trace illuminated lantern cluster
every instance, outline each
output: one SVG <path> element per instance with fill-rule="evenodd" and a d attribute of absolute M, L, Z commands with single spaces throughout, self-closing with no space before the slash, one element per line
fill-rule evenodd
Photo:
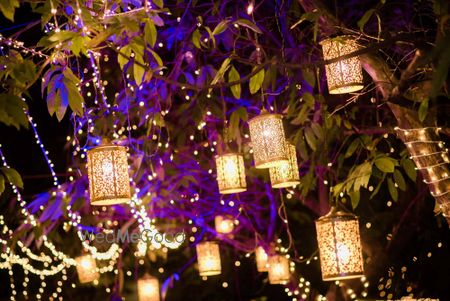
<path fill-rule="evenodd" d="M 275 167 L 272 167 L 269 169 L 271 182 L 273 188 L 280 188 L 293 187 L 299 184 L 300 182 L 299 170 L 298 169 L 296 151 L 295 146 L 287 142 L 286 143 L 286 149 L 288 156 L 289 161 L 282 163 Z"/>
<path fill-rule="evenodd" d="M 263 247 L 259 246 L 258 246 L 255 252 L 256 256 L 257 271 L 260 272 L 267 272 L 268 270 L 268 256 Z"/>
<path fill-rule="evenodd" d="M 139 279 L 137 284 L 138 288 L 138 293 L 139 301 L 160 301 L 160 296 L 159 283 L 158 279 L 147 274 L 145 276 Z"/>
<path fill-rule="evenodd" d="M 362 252 L 359 229 L 359 222 L 356 216 L 352 214 L 339 211 L 334 208 L 328 214 L 320 218 L 316 221 L 317 237 L 319 247 L 322 275 L 323 281 L 331 281 L 355 278 L 359 278 L 363 276 L 364 272 Z"/>
<path fill-rule="evenodd" d="M 289 261 L 287 257 L 282 255 L 273 255 L 268 258 L 268 276 L 270 284 L 286 284 L 290 279 L 290 265 Z"/>
<path fill-rule="evenodd" d="M 246 186 L 245 169 L 243 156 L 239 154 L 235 153 L 226 153 L 228 154 L 219 155 L 215 157 L 217 172 L 217 180 L 219 188 L 219 192 L 222 194 L 226 194 L 237 193 L 241 192 L 246 191 Z"/>
<path fill-rule="evenodd" d="M 359 57 L 355 56 L 347 59 L 343 59 L 333 63 L 325 65 L 329 94 L 340 94 L 349 93 L 361 90 L 364 87 L 363 82 L 363 77 L 361 63 Z M 323 53 L 325 60 L 331 60 L 348 54 L 357 51 L 359 47 L 354 38 L 349 36 L 339 36 L 341 37 L 327 39 L 321 42 Z"/>
<path fill-rule="evenodd" d="M 111 205 L 123 203 L 130 201 L 131 197 L 130 184 L 128 169 L 127 151 L 125 147 L 108 144 L 104 144 L 92 149 L 87 152 L 87 162 L 89 183 L 90 201 L 92 205 Z"/>
<path fill-rule="evenodd" d="M 234 223 L 233 219 L 227 217 L 221 216 L 216 216 L 215 219 L 215 229 L 217 233 L 224 234 L 228 234 L 234 231 Z"/>
<path fill-rule="evenodd" d="M 286 151 L 285 140 L 285 135 L 282 120 L 282 116 L 278 114 L 270 114 L 263 110 L 260 116 L 255 117 L 249 121 L 249 127 L 254 159 L 255 167 L 261 169 L 279 166 L 281 164 L 288 163 L 289 159 Z"/>
<path fill-rule="evenodd" d="M 90 255 L 83 255 L 76 258 L 75 257 L 76 264 L 76 268 L 80 283 L 86 283 L 94 281 L 99 279 L 99 275 L 95 259 Z"/>
<path fill-rule="evenodd" d="M 200 276 L 212 276 L 221 274 L 221 264 L 220 251 L 218 243 L 209 241 L 202 242 L 197 244 L 196 248 L 197 254 L 198 268 Z"/>
<path fill-rule="evenodd" d="M 414 162 L 417 168 L 422 174 L 425 183 L 429 186 L 431 193 L 436 200 L 442 213 L 450 225 L 450 172 L 449 165 L 450 161 L 448 151 L 445 147 L 444 142 L 439 140 L 439 132 L 440 128 L 435 127 L 431 127 L 411 129 L 401 129 L 397 127 L 395 129 L 400 137 L 405 143 L 411 155 L 410 157 Z"/>

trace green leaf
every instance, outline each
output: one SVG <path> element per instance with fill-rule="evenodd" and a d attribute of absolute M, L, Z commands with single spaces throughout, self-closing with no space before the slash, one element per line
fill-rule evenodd
<path fill-rule="evenodd" d="M 347 149 L 345 154 L 344 157 L 344 158 L 348 158 L 351 157 L 356 150 L 359 145 L 359 139 L 357 138 L 355 139 L 354 139 Z"/>
<path fill-rule="evenodd" d="M 388 178 L 387 181 L 388 185 L 388 189 L 391 196 L 394 201 L 397 201 L 398 199 L 398 192 L 397 188 L 396 188 L 394 183 L 391 178 Z"/>
<path fill-rule="evenodd" d="M 415 165 L 413 161 L 409 159 L 405 158 L 401 163 L 402 163 L 402 166 L 406 173 L 409 178 L 414 182 L 416 182 L 417 172 L 415 168 Z"/>
<path fill-rule="evenodd" d="M 24 111 L 28 108 L 25 102 L 19 97 L 15 95 L 10 94 L 0 93 L 0 122 L 1 122 L 8 126 L 14 126 L 16 129 L 20 129 L 20 127 L 28 128 L 28 119 Z"/>
<path fill-rule="evenodd" d="M 157 31 L 155 26 L 152 20 L 148 19 L 147 18 L 145 23 L 144 30 L 144 37 L 146 42 L 152 47 L 154 47 L 156 43 L 157 37 Z"/>
<path fill-rule="evenodd" d="M 1 172 L 5 175 L 9 182 L 20 188 L 23 188 L 23 183 L 22 179 L 20 175 L 15 169 L 6 167 L 1 167 Z"/>
<path fill-rule="evenodd" d="M 228 82 L 233 82 L 238 81 L 240 80 L 240 76 L 238 72 L 235 68 L 234 66 L 231 66 L 230 70 L 228 73 Z M 236 99 L 239 99 L 241 95 L 241 84 L 236 84 L 232 86 L 231 85 L 230 89 L 233 95 Z"/>
<path fill-rule="evenodd" d="M 71 109 L 75 114 L 79 116 L 83 116 L 83 106 L 84 100 L 79 91 L 76 85 L 75 86 L 72 82 L 68 82 L 65 80 L 66 87 L 68 92 L 68 97 L 69 105 Z"/>
<path fill-rule="evenodd" d="M 426 101 L 422 101 L 420 104 L 418 112 L 418 116 L 420 121 L 423 122 L 425 119 L 428 112 L 428 100 Z"/>
<path fill-rule="evenodd" d="M 349 195 L 351 199 L 352 208 L 355 209 L 356 209 L 359 203 L 360 199 L 360 190 L 357 190 L 350 192 Z"/>
<path fill-rule="evenodd" d="M 0 3 L 0 10 L 6 18 L 13 22 L 14 22 L 14 17 L 15 9 L 19 7 L 19 1 L 17 0 L 1 0 Z"/>
<path fill-rule="evenodd" d="M 265 74 L 265 70 L 262 68 L 261 70 L 250 78 L 249 86 L 250 92 L 251 94 L 255 94 L 261 87 L 262 83 L 263 83 Z M 258 67 L 254 67 L 252 71 L 253 71 Z"/>
<path fill-rule="evenodd" d="M 375 11 L 375 9 L 368 9 L 370 10 L 366 11 L 362 17 L 357 23 L 358 26 L 361 31 L 364 31 L 364 27 L 365 25 L 374 13 Z"/>
<path fill-rule="evenodd" d="M 160 8 L 163 8 L 163 0 L 152 0 L 153 3 Z"/>
<path fill-rule="evenodd" d="M 303 79 L 312 87 L 314 87 L 316 83 L 316 76 L 314 72 L 311 68 L 304 68 L 306 69 L 302 69 L 302 71 Z"/>
<path fill-rule="evenodd" d="M 394 178 L 395 182 L 402 191 L 406 191 L 406 183 L 402 174 L 397 168 L 394 172 Z"/>
<path fill-rule="evenodd" d="M 314 135 L 314 133 L 310 127 L 306 127 L 308 128 L 305 128 L 305 137 L 308 144 L 311 148 L 311 149 L 315 151 L 317 149 L 316 146 L 316 139 Z"/>
<path fill-rule="evenodd" d="M 0 195 L 4 192 L 5 188 L 5 184 L 3 175 L 0 175 Z"/>
<path fill-rule="evenodd" d="M 262 32 L 258 27 L 258 26 L 250 21 L 251 20 L 245 19 L 239 19 L 235 21 L 234 24 L 239 24 L 237 25 L 242 26 L 250 29 L 257 33 L 262 34 Z"/>
<path fill-rule="evenodd" d="M 376 167 L 383 172 L 388 173 L 393 173 L 395 168 L 395 164 L 393 160 L 393 159 L 386 157 L 382 157 L 377 159 L 376 159 L 374 163 L 375 163 Z"/>
<path fill-rule="evenodd" d="M 200 29 L 197 29 L 193 32 L 191 40 L 196 48 L 201 49 L 200 38 L 201 40 L 201 34 L 199 30 Z"/>
<path fill-rule="evenodd" d="M 214 29 L 212 33 L 213 35 L 217 35 L 223 32 L 227 29 L 227 26 L 229 22 L 229 20 L 222 20 Z"/>
<path fill-rule="evenodd" d="M 125 64 L 126 65 L 129 61 L 132 51 L 132 49 L 130 45 L 126 45 L 119 50 L 119 53 L 117 57 L 118 62 L 121 69 L 122 71 Z"/>
<path fill-rule="evenodd" d="M 163 62 L 160 56 L 154 51 L 150 49 L 149 50 L 154 58 L 158 65 L 158 66 L 162 67 L 163 66 Z"/>

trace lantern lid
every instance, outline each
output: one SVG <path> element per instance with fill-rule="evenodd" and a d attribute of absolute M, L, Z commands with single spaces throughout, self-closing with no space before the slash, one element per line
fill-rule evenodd
<path fill-rule="evenodd" d="M 336 220 L 358 220 L 357 216 L 352 213 L 341 210 L 334 206 L 333 206 L 329 212 L 324 216 L 320 217 L 317 221 L 318 222 L 324 222 Z"/>
<path fill-rule="evenodd" d="M 229 156 L 239 156 L 243 157 L 243 154 L 242 153 L 234 152 L 226 152 L 222 154 L 215 155 L 215 158 L 217 158 Z"/>
<path fill-rule="evenodd" d="M 278 119 L 282 119 L 283 116 L 281 114 L 273 113 L 269 113 L 267 110 L 263 109 L 260 114 L 260 115 L 254 117 L 248 121 L 248 123 L 252 123 L 260 119 L 266 119 L 271 118 Z"/>
<path fill-rule="evenodd" d="M 357 39 L 355 36 L 346 34 L 344 34 L 340 35 L 333 36 L 326 38 L 322 39 L 319 43 L 321 45 L 334 41 L 345 40 L 355 40 Z"/>

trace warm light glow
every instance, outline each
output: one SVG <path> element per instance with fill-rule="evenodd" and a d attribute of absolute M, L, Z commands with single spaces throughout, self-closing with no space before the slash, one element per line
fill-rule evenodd
<path fill-rule="evenodd" d="M 215 219 L 215 229 L 217 233 L 224 234 L 228 234 L 234 231 L 234 221 L 230 218 L 225 217 L 221 216 L 216 216 Z"/>
<path fill-rule="evenodd" d="M 337 62 L 326 65 L 326 73 L 329 92 L 331 94 L 341 94 L 353 92 L 361 90 L 364 87 L 361 63 L 359 57 L 356 56 L 351 58 L 341 60 Z M 323 51 L 324 59 L 328 60 L 343 56 L 358 50 L 359 46 L 353 37 L 345 36 L 325 40 L 321 42 Z"/>
<path fill-rule="evenodd" d="M 282 116 L 277 114 L 270 114 L 263 111 L 260 115 L 250 120 L 249 123 L 250 134 L 254 157 L 255 167 L 260 169 L 274 167 L 279 166 L 277 165 L 288 163 L 289 159 L 285 146 L 285 135 L 282 120 Z"/>
<path fill-rule="evenodd" d="M 214 242 L 204 242 L 197 244 L 196 249 L 197 253 L 198 267 L 200 276 L 212 276 L 221 274 L 221 264 L 220 251 L 218 243 Z"/>
<path fill-rule="evenodd" d="M 258 272 L 267 272 L 268 270 L 268 256 L 264 249 L 260 246 L 258 246 L 255 252 L 256 254 L 256 260 L 257 268 Z"/>
<path fill-rule="evenodd" d="M 138 291 L 139 301 L 159 301 L 160 299 L 159 282 L 157 278 L 152 277 L 148 275 L 145 275 L 144 277 L 138 280 Z"/>
<path fill-rule="evenodd" d="M 92 149 L 87 152 L 88 158 L 88 168 L 89 188 L 91 204 L 94 205 L 112 205 L 127 202 L 131 199 L 128 169 L 127 152 L 125 147 L 113 145 L 103 145 Z"/>
<path fill-rule="evenodd" d="M 241 192 L 246 191 L 246 186 L 245 169 L 243 157 L 242 155 L 235 153 L 229 153 L 225 154 L 216 156 L 217 180 L 219 188 L 219 192 L 222 194 L 226 194 L 237 193 Z"/>
<path fill-rule="evenodd" d="M 95 259 L 90 255 L 84 255 L 76 258 L 75 259 L 76 263 L 76 267 L 80 283 L 86 283 L 94 281 L 99 279 L 99 275 Z"/>
<path fill-rule="evenodd" d="M 339 211 L 333 208 L 329 214 L 320 218 L 316 223 L 318 244 L 319 244 L 320 256 L 323 281 L 330 281 L 353 278 L 358 278 L 364 275 L 363 261 L 359 229 L 359 223 L 357 218 L 352 214 Z"/>
<path fill-rule="evenodd" d="M 268 258 L 268 272 L 269 280 L 270 284 L 285 284 L 289 281 L 290 277 L 290 266 L 288 258 L 282 255 L 273 255 Z"/>
<path fill-rule="evenodd" d="M 273 188 L 280 188 L 293 187 L 299 184 L 300 182 L 299 170 L 298 169 L 296 151 L 295 146 L 287 142 L 286 141 L 286 145 L 289 161 L 281 164 L 275 167 L 269 169 L 270 173 L 270 177 Z"/>

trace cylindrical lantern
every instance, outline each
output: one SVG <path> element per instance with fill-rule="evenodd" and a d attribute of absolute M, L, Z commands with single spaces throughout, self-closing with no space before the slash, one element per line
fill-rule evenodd
<path fill-rule="evenodd" d="M 147 274 L 142 278 L 138 279 L 138 284 L 137 282 L 138 289 L 138 293 L 139 301 L 160 301 L 160 296 L 159 283 L 158 279 Z"/>
<path fill-rule="evenodd" d="M 222 194 L 226 194 L 237 193 L 241 192 L 246 191 L 246 186 L 245 169 L 243 157 L 242 155 L 235 153 L 229 153 L 225 154 L 216 156 L 217 180 L 219 188 L 219 192 Z"/>
<path fill-rule="evenodd" d="M 290 279 L 290 265 L 289 261 L 287 257 L 282 255 L 273 255 L 268 258 L 268 276 L 270 284 L 286 284 Z"/>
<path fill-rule="evenodd" d="M 88 171 L 90 200 L 92 205 L 111 205 L 128 202 L 131 197 L 130 185 L 128 169 L 127 151 L 125 147 L 108 144 L 91 149 L 87 152 L 88 162 Z"/>
<path fill-rule="evenodd" d="M 76 264 L 76 268 L 80 283 L 86 283 L 94 281 L 99 279 L 99 275 L 95 259 L 90 255 L 83 255 L 76 258 L 75 257 Z"/>
<path fill-rule="evenodd" d="M 333 63 L 325 65 L 329 94 L 341 94 L 353 92 L 361 90 L 364 87 L 361 63 L 359 57 L 355 56 L 347 59 L 343 59 Z M 327 39 L 321 42 L 324 58 L 328 60 L 340 57 L 358 50 L 359 46 L 353 37 L 345 36 L 335 38 Z"/>
<path fill-rule="evenodd" d="M 219 245 L 215 242 L 211 242 L 207 241 L 208 242 L 202 242 L 196 245 L 196 249 L 197 253 L 198 267 L 200 276 L 212 276 L 221 274 L 221 262 Z"/>
<path fill-rule="evenodd" d="M 249 123 L 250 134 L 254 158 L 255 163 L 255 167 L 260 169 L 274 167 L 289 162 L 285 144 L 285 135 L 282 120 L 282 116 L 278 114 L 270 114 L 266 112 L 262 112 L 262 114 L 250 120 Z"/>
<path fill-rule="evenodd" d="M 215 229 L 217 233 L 224 234 L 228 234 L 234 231 L 234 221 L 230 218 L 222 216 L 216 216 L 215 219 Z"/>
<path fill-rule="evenodd" d="M 352 214 L 343 212 L 332 208 L 331 212 L 316 221 L 317 237 L 319 247 L 322 275 L 323 281 L 331 281 L 362 277 L 364 274 L 362 251 L 359 228 L 359 222 L 356 216 Z"/>
<path fill-rule="evenodd" d="M 260 246 L 258 246 L 255 252 L 256 253 L 256 257 L 257 271 L 260 272 L 267 272 L 268 270 L 268 256 L 264 249 Z"/>
<path fill-rule="evenodd" d="M 291 144 L 286 142 L 286 146 L 289 159 L 289 161 L 281 164 L 275 167 L 271 167 L 269 170 L 271 182 L 273 188 L 279 188 L 294 187 L 300 183 L 299 168 L 298 170 L 296 151 L 295 146 Z"/>

